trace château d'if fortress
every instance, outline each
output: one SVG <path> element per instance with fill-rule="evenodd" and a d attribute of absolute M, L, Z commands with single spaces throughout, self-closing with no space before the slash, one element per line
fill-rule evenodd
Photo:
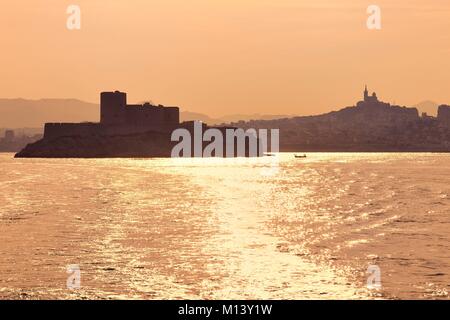
<path fill-rule="evenodd" d="M 100 123 L 46 123 L 44 130 L 44 138 L 51 139 L 67 136 L 90 136 L 103 135 L 107 136 L 120 135 L 126 135 L 147 132 L 151 131 L 164 133 L 171 132 L 180 125 L 179 107 L 167 107 L 160 105 L 154 105 L 150 103 L 138 104 L 127 104 L 127 94 L 119 91 L 113 92 L 102 92 L 100 102 Z"/>

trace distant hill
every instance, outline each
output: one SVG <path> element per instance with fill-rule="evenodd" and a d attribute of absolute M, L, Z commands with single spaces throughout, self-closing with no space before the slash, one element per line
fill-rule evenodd
<path fill-rule="evenodd" d="M 231 115 L 225 116 L 218 118 L 216 123 L 213 124 L 217 124 L 242 121 L 261 120 L 273 120 L 285 118 L 294 117 L 293 115 L 273 115 L 251 114 L 234 114 L 236 115 Z"/>
<path fill-rule="evenodd" d="M 45 122 L 72 122 L 99 121 L 99 108 L 97 104 L 89 103 L 74 99 L 46 99 L 36 100 L 14 99 L 0 99 L 0 128 L 41 128 Z"/>
<path fill-rule="evenodd" d="M 293 117 L 288 115 L 272 115 L 250 114 L 240 114 L 228 115 L 217 118 L 212 118 L 206 115 L 200 113 L 196 113 L 185 111 L 181 111 L 180 118 L 181 116 L 181 121 L 199 120 L 211 125 L 215 125 L 228 123 L 241 121 L 262 120 L 272 120 L 284 118 Z"/>
<path fill-rule="evenodd" d="M 204 123 L 213 124 L 219 120 L 211 118 L 207 115 L 199 113 L 186 111 L 180 111 L 180 120 L 181 122 L 185 121 L 189 121 L 198 120 L 204 122 Z"/>
<path fill-rule="evenodd" d="M 99 122 L 99 105 L 74 99 L 45 99 L 37 100 L 15 99 L 0 99 L 0 128 L 42 128 L 45 122 Z M 247 121 L 252 120 L 269 120 L 288 117 L 285 115 L 264 115 L 258 114 L 244 115 L 230 115 L 217 118 L 213 118 L 204 114 L 186 111 L 181 111 L 180 115 L 181 121 L 199 120 L 211 125 L 233 122 L 241 120 Z"/>

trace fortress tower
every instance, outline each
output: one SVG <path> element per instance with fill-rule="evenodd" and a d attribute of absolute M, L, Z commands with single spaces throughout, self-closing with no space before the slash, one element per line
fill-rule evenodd
<path fill-rule="evenodd" d="M 100 113 L 101 113 L 100 120 L 101 124 L 120 124 L 124 122 L 125 116 L 125 109 L 127 105 L 127 98 L 126 93 L 117 91 L 113 92 L 101 92 Z"/>

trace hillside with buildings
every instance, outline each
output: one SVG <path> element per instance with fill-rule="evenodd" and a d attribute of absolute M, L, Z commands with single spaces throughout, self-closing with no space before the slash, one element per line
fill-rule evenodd
<path fill-rule="evenodd" d="M 380 101 L 375 92 L 370 96 L 366 86 L 362 100 L 357 102 L 355 106 L 350 106 L 340 110 L 317 116 L 297 117 L 266 121 L 242 121 L 230 123 L 230 125 L 243 128 L 280 128 L 280 151 L 429 151 L 446 152 L 450 151 L 450 106 L 444 105 L 439 106 L 437 117 L 428 116 L 424 113 L 419 115 L 417 108 L 410 108 L 393 105 Z"/>

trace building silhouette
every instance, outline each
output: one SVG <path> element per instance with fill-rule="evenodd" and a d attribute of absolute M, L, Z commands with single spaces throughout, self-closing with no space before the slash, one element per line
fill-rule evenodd
<path fill-rule="evenodd" d="M 369 90 L 368 92 L 367 84 L 365 87 L 363 100 L 357 103 L 357 107 L 388 107 L 391 105 L 390 104 L 379 101 L 376 92 L 373 92 L 372 95 L 369 95 Z"/>
<path fill-rule="evenodd" d="M 377 96 L 375 92 L 374 91 L 370 97 L 368 92 L 367 85 L 365 86 L 364 97 L 364 102 L 369 103 L 374 103 L 378 102 L 378 100 Z"/>
<path fill-rule="evenodd" d="M 168 126 L 179 124 L 179 107 L 165 107 L 161 105 L 156 106 L 147 102 L 142 105 L 127 105 L 127 93 L 116 91 L 114 92 L 105 92 L 101 93 L 101 124 L 118 125 L 126 124 L 136 126 L 146 126 L 163 130 Z"/>
<path fill-rule="evenodd" d="M 44 129 L 44 137 L 52 139 L 59 137 L 68 136 L 123 135 L 153 131 L 163 133 L 170 132 L 179 126 L 179 107 L 167 107 L 160 105 L 154 105 L 150 103 L 127 105 L 127 94 L 119 91 L 113 92 L 102 92 L 100 99 L 100 123 L 46 123 Z"/>

